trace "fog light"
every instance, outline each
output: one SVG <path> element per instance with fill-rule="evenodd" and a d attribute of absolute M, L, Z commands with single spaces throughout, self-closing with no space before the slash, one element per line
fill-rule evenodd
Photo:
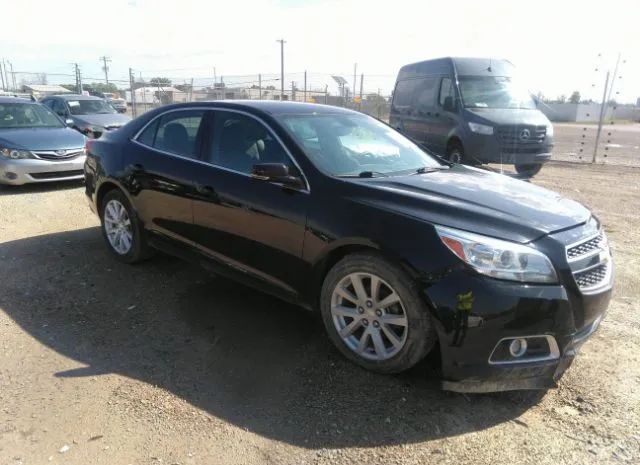
<path fill-rule="evenodd" d="M 17 174 L 12 172 L 6 172 L 5 175 L 6 178 L 10 180 L 15 180 L 17 178 Z"/>
<path fill-rule="evenodd" d="M 509 351 L 512 356 L 518 358 L 525 354 L 527 347 L 527 343 L 526 339 L 518 338 L 520 339 L 514 339 L 511 343 L 509 347 Z"/>

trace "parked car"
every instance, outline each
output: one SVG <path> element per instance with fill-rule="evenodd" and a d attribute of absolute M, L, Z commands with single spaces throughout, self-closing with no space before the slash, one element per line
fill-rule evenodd
<path fill-rule="evenodd" d="M 10 97 L 0 97 L 0 184 L 22 185 L 20 184 L 63 180 L 82 179 L 85 156 L 85 137 L 76 131 L 67 127 L 64 121 L 43 105 L 25 99 Z"/>
<path fill-rule="evenodd" d="M 602 225 L 585 206 L 543 188 L 516 179 L 464 165 L 444 163 L 390 127 L 364 114 L 334 107 L 290 102 L 228 101 L 168 105 L 144 114 L 122 129 L 89 142 L 85 166 L 86 192 L 92 209 L 100 216 L 105 243 L 115 258 L 130 264 L 147 258 L 152 248 L 163 250 L 307 308 L 320 311 L 329 337 L 348 359 L 367 369 L 388 374 L 407 370 L 432 351 L 440 358 L 443 388 L 461 391 L 486 391 L 552 387 L 571 362 L 579 346 L 597 329 L 609 302 L 613 281 L 613 264 Z"/>
<path fill-rule="evenodd" d="M 390 113 L 390 125 L 434 152 L 447 157 L 450 162 L 470 164 L 495 163 L 515 164 L 516 172 L 527 175 L 533 175 L 540 171 L 543 164 L 550 159 L 553 146 L 553 126 L 545 115 L 537 109 L 536 101 L 528 91 L 520 86 L 514 76 L 514 67 L 509 61 L 489 58 L 455 58 L 447 57 L 407 65 L 401 68 L 397 78 Z"/>
<path fill-rule="evenodd" d="M 63 119 L 71 121 L 71 126 L 76 129 L 89 138 L 97 138 L 106 132 L 116 130 L 131 120 L 128 116 L 120 114 L 105 100 L 94 96 L 90 96 L 70 94 L 65 95 L 51 96 L 41 99 L 41 103 L 50 108 Z"/>
<path fill-rule="evenodd" d="M 127 109 L 127 105 L 125 99 L 119 97 L 114 93 L 110 93 L 96 92 L 90 94 L 99 97 L 105 100 L 119 113 L 126 113 Z"/>

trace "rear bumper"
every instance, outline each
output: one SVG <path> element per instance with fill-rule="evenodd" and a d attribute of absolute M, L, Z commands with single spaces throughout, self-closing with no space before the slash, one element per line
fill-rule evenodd
<path fill-rule="evenodd" d="M 80 156 L 71 160 L 61 161 L 50 161 L 35 159 L 24 159 L 14 160 L 0 159 L 0 184 L 19 185 L 30 183 L 38 183 L 69 180 L 83 179 L 84 175 L 83 168 L 86 156 Z"/>
<path fill-rule="evenodd" d="M 568 369 L 581 345 L 596 331 L 606 311 L 611 295 L 613 276 L 609 285 L 597 294 L 580 294 L 561 285 L 527 285 L 490 279 L 465 272 L 455 272 L 425 290 L 424 294 L 433 313 L 440 344 L 441 366 L 441 384 L 443 389 L 461 392 L 486 392 L 523 389 L 546 389 L 554 387 L 563 374 Z M 550 356 L 513 359 L 495 362 L 494 352 L 502 340 L 516 338 L 533 338 L 542 336 L 552 338 L 555 350 L 548 349 Z M 467 298 L 467 310 L 458 310 L 461 295 Z"/>

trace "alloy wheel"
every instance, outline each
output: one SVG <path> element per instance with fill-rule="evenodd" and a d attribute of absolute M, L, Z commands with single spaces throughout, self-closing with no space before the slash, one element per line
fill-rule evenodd
<path fill-rule="evenodd" d="M 339 281 L 332 294 L 331 303 L 331 313 L 333 322 L 339 335 L 348 347 L 358 355 L 366 359 L 376 361 L 389 359 L 399 353 L 406 343 L 409 323 L 403 304 L 397 292 L 386 282 L 374 274 L 366 272 L 350 273 Z"/>
<path fill-rule="evenodd" d="M 113 199 L 108 201 L 105 206 L 103 215 L 105 232 L 108 240 L 111 246 L 118 254 L 123 255 L 127 254 L 131 249 L 133 242 L 133 236 L 130 218 L 124 205 L 118 200 Z"/>

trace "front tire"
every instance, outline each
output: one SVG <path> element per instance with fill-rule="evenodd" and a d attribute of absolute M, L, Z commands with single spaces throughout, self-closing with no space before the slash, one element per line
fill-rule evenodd
<path fill-rule="evenodd" d="M 516 164 L 515 167 L 517 173 L 525 176 L 532 177 L 539 173 L 542 167 L 542 163 L 534 163 L 532 164 Z"/>
<path fill-rule="evenodd" d="M 150 256 L 150 249 L 147 243 L 146 234 L 135 212 L 127 198 L 120 190 L 115 189 L 108 192 L 104 197 L 101 203 L 100 214 L 102 234 L 108 249 L 117 259 L 125 263 L 133 264 L 142 261 Z"/>
<path fill-rule="evenodd" d="M 447 149 L 447 158 L 449 162 L 457 164 L 462 164 L 466 162 L 465 156 L 464 149 L 461 143 L 453 141 L 455 142 L 450 143 Z"/>
<path fill-rule="evenodd" d="M 323 322 L 331 340 L 346 358 L 366 369 L 381 373 L 395 373 L 407 370 L 424 358 L 436 342 L 436 335 L 428 310 L 419 295 L 415 283 L 402 268 L 374 253 L 357 253 L 345 257 L 330 270 L 325 279 L 321 291 L 320 306 Z"/>

